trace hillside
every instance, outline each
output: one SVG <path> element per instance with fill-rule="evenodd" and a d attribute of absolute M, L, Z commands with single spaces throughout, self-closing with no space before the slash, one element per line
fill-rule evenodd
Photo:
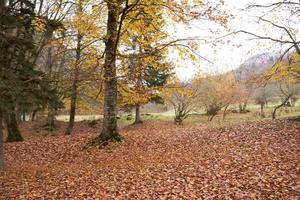
<path fill-rule="evenodd" d="M 250 78 L 261 74 L 267 70 L 271 68 L 276 61 L 278 57 L 279 56 L 273 53 L 261 53 L 263 54 L 258 54 L 251 57 L 244 61 L 240 66 L 240 67 L 233 71 L 235 75 L 237 80 L 245 80 Z"/>

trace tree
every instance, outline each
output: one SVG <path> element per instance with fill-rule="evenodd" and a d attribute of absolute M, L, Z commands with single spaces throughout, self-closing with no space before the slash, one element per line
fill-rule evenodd
<path fill-rule="evenodd" d="M 204 107 L 209 121 L 212 121 L 215 116 L 224 108 L 223 118 L 225 118 L 227 109 L 231 104 L 238 103 L 239 100 L 244 98 L 244 91 L 238 91 L 239 88 L 231 72 L 226 74 L 216 75 L 212 75 L 205 77 L 196 78 L 194 81 L 194 84 L 197 89 L 197 93 L 198 107 Z"/>
<path fill-rule="evenodd" d="M 173 82 L 169 83 L 164 90 L 163 97 L 172 104 L 173 107 L 175 112 L 174 123 L 177 124 L 181 125 L 183 122 L 195 108 L 196 98 L 196 93 L 192 85 L 181 82 L 175 79 Z"/>
<path fill-rule="evenodd" d="M 277 110 L 284 106 L 286 106 L 289 102 L 291 98 L 296 96 L 299 94 L 300 90 L 299 85 L 296 85 L 291 82 L 290 81 L 286 79 L 283 79 L 278 83 L 279 87 L 279 94 L 281 98 L 281 103 L 275 107 L 272 113 L 272 118 L 273 120 L 276 119 L 276 114 Z"/>
<path fill-rule="evenodd" d="M 103 49 L 101 44 L 98 43 L 103 39 L 102 33 L 102 29 L 100 27 L 104 24 L 98 16 L 101 11 L 102 6 L 92 6 L 91 2 L 83 0 L 77 0 L 75 4 L 76 11 L 71 20 L 65 20 L 66 28 L 69 32 L 74 33 L 67 40 L 71 48 L 69 49 L 72 55 L 69 61 L 69 68 L 71 76 L 70 103 L 70 108 L 69 123 L 65 133 L 67 134 L 71 134 L 74 126 L 75 117 L 77 106 L 78 99 L 81 97 L 79 93 L 82 85 L 87 84 L 94 78 L 93 74 L 98 73 L 97 69 L 100 67 L 99 62 L 102 58 L 100 54 L 104 54 L 100 51 Z M 92 11 L 90 11 L 90 5 L 92 7 Z M 93 80 L 96 81 L 97 79 Z"/>
<path fill-rule="evenodd" d="M 81 56 L 81 54 L 83 34 L 80 30 L 77 31 L 77 35 L 76 42 L 77 42 L 76 47 L 76 51 L 74 67 L 74 74 L 72 83 L 71 94 L 70 113 L 69 119 L 69 123 L 67 128 L 65 134 L 69 135 L 72 131 L 74 126 L 75 116 L 76 110 L 77 92 L 78 86 L 79 66 L 82 54 Z M 82 6 L 82 2 L 83 1 L 79 0 L 76 7 L 77 10 L 76 11 L 77 17 L 81 17 L 82 15 L 83 10 Z"/>
<path fill-rule="evenodd" d="M 2 4 L 1 11 L 1 24 L 0 59 L 1 66 L 0 71 L 0 104 L 2 108 L 2 114 L 7 126 L 8 136 L 7 141 L 11 142 L 22 141 L 23 139 L 18 128 L 16 109 L 18 106 L 23 105 L 30 106 L 38 102 L 45 105 L 51 102 L 55 103 L 59 101 L 57 97 L 57 91 L 50 87 L 49 81 L 43 72 L 34 68 L 34 57 L 36 54 L 33 37 L 35 30 L 32 22 L 35 17 L 34 10 L 34 5 L 29 1 L 16 1 L 9 4 Z"/>
<path fill-rule="evenodd" d="M 107 144 L 108 141 L 120 141 L 121 137 L 118 132 L 117 127 L 117 97 L 118 93 L 117 88 L 117 74 L 116 61 L 118 54 L 118 46 L 121 36 L 124 32 L 122 28 L 125 21 L 133 19 L 128 17 L 130 13 L 141 8 L 159 8 L 163 9 L 164 17 L 168 17 L 178 22 L 184 22 L 188 23 L 194 19 L 206 16 L 216 21 L 220 21 L 222 23 L 226 23 L 227 19 L 226 15 L 218 16 L 212 6 L 207 6 L 208 13 L 203 11 L 204 4 L 200 1 L 165 1 L 161 0 L 157 1 L 151 0 L 152 1 L 137 0 L 133 1 L 125 0 L 114 0 L 112 1 L 104 1 L 107 8 L 108 16 L 106 27 L 107 29 L 107 33 L 105 39 L 104 77 L 104 114 L 103 125 L 101 133 L 95 140 L 90 143 L 95 144 Z M 163 42 L 156 48 L 149 53 L 174 45 L 182 40 L 177 40 L 169 42 Z M 185 48 L 193 49 L 188 45 L 180 44 Z M 155 27 L 155 23 L 150 24 Z"/>
<path fill-rule="evenodd" d="M 266 107 L 268 100 L 269 96 L 268 92 L 270 91 L 267 91 L 266 87 L 260 87 L 256 89 L 254 95 L 254 99 L 256 104 L 260 105 L 260 113 L 261 117 L 265 117 L 264 110 L 265 106 Z"/>
<path fill-rule="evenodd" d="M 123 36 L 121 42 L 127 48 L 123 54 L 122 63 L 122 82 L 120 95 L 123 101 L 122 104 L 127 107 L 135 107 L 135 124 L 143 122 L 140 115 L 140 106 L 147 103 L 157 96 L 159 89 L 164 86 L 168 77 L 171 73 L 171 66 L 166 57 L 168 53 L 168 49 L 166 48 L 151 52 L 156 48 L 159 43 L 166 38 L 166 33 L 157 30 L 162 29 L 166 24 L 165 20 L 162 17 L 162 7 L 138 7 L 128 15 L 132 20 L 127 21 L 124 25 L 126 32 Z"/>
<path fill-rule="evenodd" d="M 107 143 L 107 141 L 121 141 L 121 137 L 118 132 L 117 127 L 117 90 L 116 67 L 116 54 L 120 37 L 121 29 L 126 15 L 128 11 L 134 7 L 134 5 L 129 5 L 128 0 L 126 1 L 125 6 L 122 11 L 123 1 L 119 0 L 115 0 L 111 1 L 106 1 L 108 14 L 107 25 L 107 32 L 105 42 L 105 51 L 104 74 L 104 112 L 103 127 L 99 138 L 95 141 L 99 140 L 100 141 L 95 143 Z"/>

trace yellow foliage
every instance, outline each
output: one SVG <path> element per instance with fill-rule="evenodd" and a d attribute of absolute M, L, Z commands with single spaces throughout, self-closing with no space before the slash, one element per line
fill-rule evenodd
<path fill-rule="evenodd" d="M 35 30 L 39 32 L 43 32 L 46 31 L 46 20 L 44 18 L 38 17 L 34 17 L 32 21 L 31 22 L 32 28 L 33 26 Z"/>
<path fill-rule="evenodd" d="M 271 77 L 272 77 L 272 79 L 280 81 L 280 80 L 284 80 L 289 82 L 292 83 L 299 83 L 300 79 L 300 55 L 296 53 L 293 53 L 293 54 L 289 56 L 287 60 L 284 60 L 276 63 L 271 70 L 267 72 L 266 76 Z"/>

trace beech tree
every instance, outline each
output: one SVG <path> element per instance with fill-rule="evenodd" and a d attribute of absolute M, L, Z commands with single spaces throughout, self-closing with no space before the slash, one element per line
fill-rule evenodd
<path fill-rule="evenodd" d="M 140 115 L 140 106 L 154 100 L 158 95 L 159 90 L 163 87 L 166 82 L 168 77 L 171 73 L 172 68 L 171 63 L 167 61 L 168 48 L 165 48 L 154 51 L 162 40 L 166 39 L 167 34 L 161 31 L 156 31 L 163 28 L 166 23 L 162 16 L 162 9 L 159 7 L 155 8 L 147 7 L 140 7 L 130 14 L 131 20 L 125 23 L 126 34 L 123 34 L 121 42 L 126 48 L 120 56 L 122 60 L 121 76 L 125 78 L 120 79 L 122 83 L 119 86 L 120 95 L 122 99 L 122 106 L 135 108 L 135 124 L 143 122 Z"/>
<path fill-rule="evenodd" d="M 121 137 L 118 132 L 117 127 L 117 73 L 116 62 L 120 38 L 123 32 L 123 26 L 125 21 L 130 20 L 129 14 L 141 8 L 161 8 L 164 14 L 162 17 L 169 17 L 177 22 L 183 22 L 187 23 L 197 18 L 203 17 L 207 17 L 211 19 L 226 24 L 228 16 L 218 13 L 217 10 L 208 5 L 207 10 L 202 8 L 206 6 L 200 1 L 162 1 L 164 0 L 155 1 L 133 0 L 135 1 L 123 0 L 113 0 L 111 1 L 104 1 L 107 7 L 107 33 L 105 39 L 104 80 L 104 112 L 103 127 L 100 135 L 91 143 L 101 144 L 105 144 L 109 141 L 120 141 Z M 177 40 L 175 41 L 162 43 L 158 48 L 162 49 L 175 43 L 181 40 Z M 150 21 L 151 25 L 155 27 L 155 24 Z M 186 47 L 188 45 L 181 45 Z"/>
<path fill-rule="evenodd" d="M 99 27 L 102 25 L 102 21 L 98 17 L 99 13 L 95 12 L 101 12 L 99 8 L 92 8 L 92 13 L 87 10 L 92 6 L 89 1 L 81 0 L 77 0 L 75 4 L 76 11 L 71 21 L 65 20 L 66 28 L 73 35 L 65 39 L 67 41 L 64 43 L 69 43 L 70 52 L 75 55 L 70 58 L 68 62 L 71 76 L 70 79 L 71 79 L 70 100 L 68 103 L 70 103 L 69 121 L 67 129 L 65 133 L 67 134 L 71 134 L 74 126 L 77 102 L 78 102 L 80 86 L 89 82 L 89 81 L 93 81 L 94 74 L 98 72 L 96 69 L 100 67 L 99 62 L 102 57 L 101 55 L 102 45 L 98 43 L 102 40 L 102 34 L 103 30 Z"/>

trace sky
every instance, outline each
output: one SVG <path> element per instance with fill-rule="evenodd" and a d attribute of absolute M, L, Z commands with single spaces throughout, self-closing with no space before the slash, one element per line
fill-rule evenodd
<path fill-rule="evenodd" d="M 187 60 L 178 60 L 176 63 L 176 75 L 182 80 L 187 80 L 193 77 L 197 72 L 214 73 L 220 73 L 232 70 L 239 67 L 241 63 L 250 57 L 260 53 L 278 51 L 281 47 L 271 42 L 253 39 L 253 37 L 243 33 L 231 35 L 223 37 L 229 33 L 240 30 L 244 30 L 264 36 L 265 35 L 280 38 L 283 32 L 277 30 L 265 23 L 258 20 L 260 15 L 267 19 L 271 19 L 281 24 L 285 23 L 287 19 L 287 11 L 277 12 L 275 15 L 268 12 L 264 9 L 245 9 L 247 5 L 256 4 L 266 4 L 278 1 L 274 0 L 225 0 L 224 10 L 225 9 L 234 16 L 229 22 L 227 29 L 208 21 L 195 21 L 188 27 L 178 25 L 174 34 L 179 38 L 184 37 L 195 37 L 204 38 L 209 42 L 199 42 L 200 50 L 197 52 L 212 63 L 208 62 L 203 59 L 199 59 L 195 64 Z M 208 30 L 213 30 L 214 34 L 213 34 Z M 216 39 L 222 37 L 222 39 Z"/>

